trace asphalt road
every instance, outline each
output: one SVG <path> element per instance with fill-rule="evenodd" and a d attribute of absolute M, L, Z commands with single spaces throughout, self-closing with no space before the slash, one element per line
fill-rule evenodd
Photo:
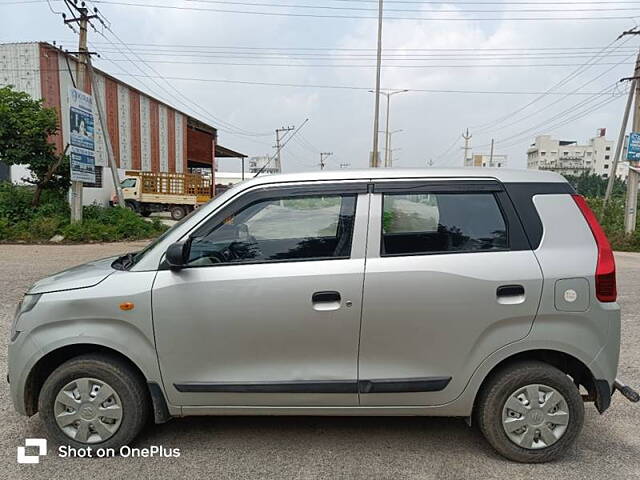
<path fill-rule="evenodd" d="M 38 416 L 29 419 L 16 415 L 10 402 L 7 383 L 0 381 L 0 467 L 0 479 L 37 478 L 55 479 L 232 478 L 313 479 L 319 478 L 378 479 L 455 479 L 532 478 L 561 479 L 640 478 L 640 408 L 615 395 L 610 409 L 602 417 L 588 404 L 584 429 L 574 449 L 560 462 L 542 465 L 522 465 L 506 461 L 494 453 L 475 429 L 469 429 L 461 419 L 405 417 L 401 418 L 285 417 L 213 417 L 176 419 L 164 425 L 147 427 L 134 446 L 141 448 L 157 445 L 180 449 L 180 458 L 118 458 L 100 459 L 58 458 L 54 449 L 36 465 L 17 465 L 16 450 L 25 438 L 44 437 L 44 432 Z M 0 335 L 7 341 L 10 322 L 16 303 L 29 285 L 42 276 L 88 260 L 138 249 L 142 244 L 111 244 L 72 246 L 0 246 Z M 617 254 L 620 300 L 623 310 L 623 341 L 619 373 L 632 385 L 640 386 L 640 254 Z M 0 350 L 0 372 L 6 372 L 6 348 Z"/>

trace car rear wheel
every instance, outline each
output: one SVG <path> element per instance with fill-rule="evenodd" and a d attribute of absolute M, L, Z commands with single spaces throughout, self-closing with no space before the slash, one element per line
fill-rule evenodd
<path fill-rule="evenodd" d="M 89 354 L 74 358 L 61 365 L 46 379 L 39 396 L 39 409 L 40 415 L 52 439 L 59 444 L 82 448 L 89 446 L 99 448 L 118 448 L 129 443 L 139 433 L 149 414 L 147 390 L 141 378 L 127 363 L 115 357 L 99 354 Z"/>
<path fill-rule="evenodd" d="M 496 373 L 483 388 L 477 404 L 476 416 L 481 430 L 488 441 L 500 454 L 511 460 L 526 463 L 538 463 L 550 461 L 560 457 L 572 446 L 581 430 L 584 419 L 584 405 L 578 389 L 567 375 L 549 364 L 535 361 L 528 361 L 511 365 Z"/>

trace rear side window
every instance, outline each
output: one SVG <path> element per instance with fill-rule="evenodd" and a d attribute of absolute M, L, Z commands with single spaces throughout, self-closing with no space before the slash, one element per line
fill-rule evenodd
<path fill-rule="evenodd" d="M 409 194 L 399 193 L 384 193 L 383 200 L 382 255 L 407 255 L 454 252 L 470 252 L 500 250 L 508 249 L 508 239 L 506 222 L 494 194 L 490 192 L 472 193 L 433 193 L 426 192 Z"/>

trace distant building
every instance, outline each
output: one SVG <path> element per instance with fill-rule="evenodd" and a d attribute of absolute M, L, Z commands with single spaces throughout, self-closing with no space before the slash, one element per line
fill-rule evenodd
<path fill-rule="evenodd" d="M 605 138 L 606 129 L 600 129 L 598 136 L 591 138 L 587 144 L 580 145 L 577 141 L 569 140 L 557 140 L 548 135 L 541 135 L 536 137 L 534 142 L 527 151 L 527 169 L 550 170 L 565 175 L 579 176 L 585 173 L 594 173 L 604 178 L 608 178 L 611 173 L 614 153 L 614 142 Z M 626 179 L 628 172 L 628 164 L 620 163 L 615 174 L 622 179 Z"/>
<path fill-rule="evenodd" d="M 465 159 L 465 167 L 505 168 L 507 165 L 507 160 L 508 156 L 500 154 L 501 155 L 495 154 L 492 156 L 488 154 L 472 154 L 471 158 Z"/>

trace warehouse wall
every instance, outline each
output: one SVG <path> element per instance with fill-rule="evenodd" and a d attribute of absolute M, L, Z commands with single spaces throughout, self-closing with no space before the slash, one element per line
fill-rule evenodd
<path fill-rule="evenodd" d="M 109 129 L 116 164 L 121 171 L 126 169 L 179 172 L 186 171 L 189 150 L 187 130 L 188 117 L 169 106 L 96 70 L 97 92 L 106 115 L 106 122 Z M 52 139 L 60 152 L 69 140 L 69 121 L 68 88 L 73 86 L 72 76 L 76 76 L 76 63 L 72 56 L 68 58 L 50 45 L 40 43 L 0 44 L 0 86 L 10 84 L 36 98 L 42 98 L 45 105 L 55 108 L 61 121 L 61 133 Z M 94 130 L 96 166 L 103 167 L 103 185 L 99 188 L 84 188 L 83 196 L 85 204 L 96 203 L 105 204 L 110 200 L 113 189 L 104 136 L 96 109 Z M 28 173 L 25 167 L 12 167 L 12 179 L 17 182 Z M 196 150 L 195 155 L 204 155 L 211 164 L 212 148 L 209 141 L 208 152 L 202 144 Z M 92 91 L 87 78 L 84 90 Z"/>

